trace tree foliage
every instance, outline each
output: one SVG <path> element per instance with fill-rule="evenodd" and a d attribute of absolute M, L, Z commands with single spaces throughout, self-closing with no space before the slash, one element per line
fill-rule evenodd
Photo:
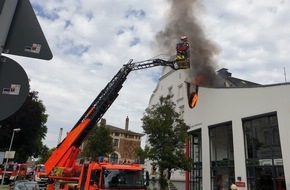
<path fill-rule="evenodd" d="M 14 160 L 15 161 L 22 163 L 26 162 L 29 156 L 37 157 L 41 155 L 46 146 L 43 145 L 42 141 L 45 137 L 47 132 L 47 128 L 45 124 L 47 121 L 48 114 L 45 114 L 46 109 L 41 100 L 38 99 L 38 93 L 35 91 L 31 91 L 28 95 L 25 102 L 20 109 L 11 116 L 1 121 L 0 122 L 0 151 L 7 151 L 9 147 L 13 131 L 13 129 L 18 128 L 22 130 L 15 133 L 13 142 L 11 150 L 16 152 Z"/>
<path fill-rule="evenodd" d="M 136 157 L 138 157 L 140 161 L 140 163 L 144 163 L 146 158 L 148 158 L 148 156 L 149 148 L 146 144 L 144 149 L 143 149 L 140 147 L 136 148 L 135 153 Z"/>
<path fill-rule="evenodd" d="M 166 170 L 167 179 L 170 179 L 170 174 L 172 170 L 180 169 L 187 170 L 189 165 L 185 152 L 185 144 L 187 136 L 187 131 L 189 128 L 189 126 L 185 124 L 183 119 L 180 118 L 180 114 L 175 111 L 175 104 L 171 101 L 172 95 L 169 95 L 165 97 L 160 97 L 159 103 L 147 109 L 142 119 L 143 124 L 142 125 L 144 131 L 148 137 L 148 141 L 150 145 L 147 157 L 152 161 L 158 165 L 160 174 L 160 184 L 163 189 L 166 184 L 164 173 Z"/>
<path fill-rule="evenodd" d="M 93 161 L 96 161 L 97 158 L 101 156 L 109 156 L 109 154 L 113 153 L 113 140 L 110 134 L 110 129 L 109 129 L 104 125 L 106 124 L 100 124 L 99 126 L 95 126 L 88 136 L 85 141 L 84 149 L 83 150 L 82 155 L 89 159 Z"/>

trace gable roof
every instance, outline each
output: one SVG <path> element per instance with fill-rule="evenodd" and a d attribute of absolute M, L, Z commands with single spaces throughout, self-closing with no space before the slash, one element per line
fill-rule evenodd
<path fill-rule="evenodd" d="M 127 130 L 120 128 L 110 125 L 107 125 L 105 126 L 113 132 L 115 132 L 122 133 L 132 135 L 139 136 L 141 137 L 145 135 L 145 134 L 134 132 L 130 130 Z"/>
<path fill-rule="evenodd" d="M 253 87 L 262 86 L 262 85 L 257 83 L 241 79 L 233 77 L 232 78 L 232 73 L 228 72 L 228 69 L 224 68 L 221 69 L 217 71 L 217 75 L 219 76 L 221 80 L 220 83 L 221 85 L 218 87 Z"/>

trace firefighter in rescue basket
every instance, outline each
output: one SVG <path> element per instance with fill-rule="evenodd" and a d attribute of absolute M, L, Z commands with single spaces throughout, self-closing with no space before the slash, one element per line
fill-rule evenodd
<path fill-rule="evenodd" d="M 177 63 L 179 68 L 183 67 L 185 68 L 189 68 L 190 66 L 190 58 L 189 45 L 188 41 L 187 36 L 181 36 L 181 42 L 176 45 L 176 52 L 177 50 L 176 59 L 176 63 Z"/>

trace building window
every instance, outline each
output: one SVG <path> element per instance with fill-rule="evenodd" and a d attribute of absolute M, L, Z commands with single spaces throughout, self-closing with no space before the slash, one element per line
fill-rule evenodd
<path fill-rule="evenodd" d="M 212 126 L 209 127 L 210 150 L 211 172 L 211 183 L 212 189 L 230 189 L 230 185 L 235 182 L 234 158 L 233 140 L 232 127 L 231 122 L 225 123 Z"/>
<path fill-rule="evenodd" d="M 271 142 L 270 134 L 269 131 L 264 131 L 263 134 L 264 142 L 265 146 L 270 146 Z"/>
<path fill-rule="evenodd" d="M 184 117 L 184 105 L 183 105 L 179 107 L 180 111 L 179 112 L 181 118 L 183 119 Z"/>
<path fill-rule="evenodd" d="M 113 139 L 113 146 L 118 147 L 119 143 L 119 139 Z"/>
<path fill-rule="evenodd" d="M 120 134 L 115 132 L 115 136 L 119 136 Z"/>
<path fill-rule="evenodd" d="M 196 130 L 191 133 L 190 146 L 190 157 L 193 158 L 192 171 L 191 169 L 190 176 L 190 189 L 195 190 L 201 190 L 202 188 L 202 154 L 201 133 L 201 129 L 197 129 L 199 130 Z"/>
<path fill-rule="evenodd" d="M 247 177 L 248 189 L 252 190 L 259 189 L 271 189 L 276 190 L 281 189 L 285 189 L 285 183 L 283 163 L 280 142 L 278 123 L 277 116 L 277 112 L 266 114 L 249 118 L 243 119 L 243 125 L 245 148 Z"/>
<path fill-rule="evenodd" d="M 178 87 L 178 99 L 184 98 L 183 97 L 183 86 L 181 83 Z"/>
<path fill-rule="evenodd" d="M 171 95 L 172 93 L 172 91 L 173 87 L 171 86 L 169 87 L 168 88 L 168 94 Z"/>
<path fill-rule="evenodd" d="M 110 163 L 118 163 L 118 155 L 116 153 L 112 153 L 110 157 Z"/>
<path fill-rule="evenodd" d="M 273 128 L 275 129 L 272 129 L 272 139 L 273 145 L 281 146 L 280 145 L 280 141 L 279 132 L 277 128 Z"/>

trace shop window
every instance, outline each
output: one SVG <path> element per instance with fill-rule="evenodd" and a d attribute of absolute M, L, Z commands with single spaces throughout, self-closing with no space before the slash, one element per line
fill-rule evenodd
<path fill-rule="evenodd" d="M 199 130 L 196 130 L 191 133 L 190 150 L 190 156 L 193 160 L 192 169 L 190 173 L 190 189 L 195 190 L 201 190 L 202 188 L 202 154 L 201 133 L 201 129 L 197 129 Z"/>
<path fill-rule="evenodd" d="M 279 132 L 277 128 L 274 128 L 272 131 L 272 135 L 273 133 L 272 138 L 273 145 L 278 145 L 279 146 L 280 145 L 280 141 Z"/>
<path fill-rule="evenodd" d="M 277 113 L 273 112 L 274 113 L 265 114 L 248 118 L 243 119 L 244 140 L 245 144 L 247 177 L 248 189 L 251 190 L 261 189 L 282 190 L 285 185 L 284 173 L 282 155 L 280 143 L 279 130 L 278 126 Z"/>
<path fill-rule="evenodd" d="M 211 183 L 212 189 L 219 189 L 217 190 L 226 189 L 230 189 L 231 183 L 235 182 L 234 159 L 233 138 L 232 129 L 232 125 L 230 121 L 229 123 L 225 123 L 212 126 L 209 127 L 210 145 L 210 149 L 211 171 Z"/>
<path fill-rule="evenodd" d="M 269 131 L 264 131 L 263 134 L 264 132 L 263 139 L 264 137 L 264 142 L 265 146 L 269 146 L 271 144 L 271 140 Z"/>

